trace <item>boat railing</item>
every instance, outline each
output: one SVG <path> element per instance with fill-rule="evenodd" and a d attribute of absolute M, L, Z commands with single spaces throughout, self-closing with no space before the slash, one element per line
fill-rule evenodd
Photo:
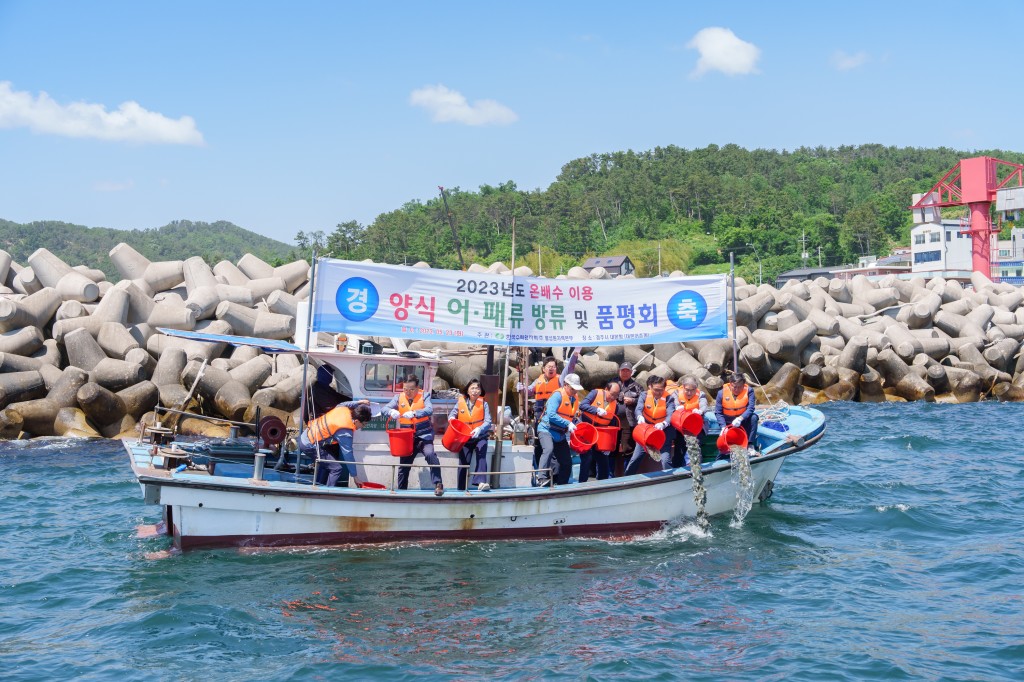
<path fill-rule="evenodd" d="M 416 466 L 436 467 L 442 469 L 471 469 L 469 464 L 446 464 L 440 463 L 436 465 L 426 464 L 422 465 L 379 462 L 349 462 L 333 459 L 327 459 L 317 456 L 314 460 L 313 483 L 315 488 L 318 477 L 320 462 L 333 462 L 344 466 L 383 467 L 392 469 L 390 490 L 396 490 L 398 469 L 402 467 L 409 468 Z M 494 472 L 486 472 L 487 476 L 496 475 L 507 475 L 530 474 L 534 477 L 540 473 L 546 474 L 547 478 L 551 483 L 549 488 L 555 488 L 553 470 L 549 468 L 506 470 L 501 470 Z M 469 474 L 467 470 L 467 480 Z"/>

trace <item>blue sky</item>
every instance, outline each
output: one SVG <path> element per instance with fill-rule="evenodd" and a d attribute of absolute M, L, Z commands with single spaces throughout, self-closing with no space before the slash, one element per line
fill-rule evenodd
<path fill-rule="evenodd" d="M 486 3 L 452 2 L 89 2 L 0 0 L 0 218 L 16 221 L 59 220 L 95 227 L 148 230 L 173 220 L 224 221 L 291 243 L 297 231 L 331 230 L 346 219 L 368 224 L 380 213 L 436 196 L 438 184 L 468 190 L 512 180 L 522 189 L 547 188 L 567 161 L 593 153 L 734 143 L 749 148 L 793 149 L 802 146 L 880 143 L 888 145 L 1024 151 L 1015 31 L 1024 18 L 1024 2 L 699 3 L 545 2 Z"/>

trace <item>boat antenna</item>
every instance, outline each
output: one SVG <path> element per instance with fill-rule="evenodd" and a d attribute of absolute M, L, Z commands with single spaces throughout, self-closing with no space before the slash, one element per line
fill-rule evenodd
<path fill-rule="evenodd" d="M 730 278 L 732 306 L 732 318 L 733 322 L 732 327 L 733 365 L 735 371 L 740 373 L 740 367 L 738 361 L 737 326 L 736 307 L 735 278 L 735 270 L 734 253 L 730 250 Z"/>
<path fill-rule="evenodd" d="M 467 270 L 462 255 L 460 243 L 455 225 L 454 224 L 453 217 L 448 205 L 445 188 L 442 186 L 438 186 L 439 191 L 443 201 L 445 213 L 453 235 L 454 244 L 458 255 L 462 271 Z"/>
<path fill-rule="evenodd" d="M 315 301 L 316 287 L 317 248 L 315 243 L 312 249 L 312 263 L 310 279 L 310 289 L 308 301 L 305 330 L 305 338 L 303 348 L 303 355 L 304 359 L 302 377 L 302 390 L 300 402 L 300 419 L 305 418 L 307 398 L 309 387 L 307 382 L 309 363 L 309 346 L 313 316 L 313 309 Z M 296 458 L 295 481 L 298 483 L 301 459 L 301 451 L 297 451 Z"/>

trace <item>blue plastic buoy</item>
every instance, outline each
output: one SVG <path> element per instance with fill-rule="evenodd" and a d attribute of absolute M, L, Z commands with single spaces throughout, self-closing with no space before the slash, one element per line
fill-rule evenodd
<path fill-rule="evenodd" d="M 184 471 L 188 468 L 186 464 L 180 464 L 174 471 L 174 473 L 179 473 Z"/>

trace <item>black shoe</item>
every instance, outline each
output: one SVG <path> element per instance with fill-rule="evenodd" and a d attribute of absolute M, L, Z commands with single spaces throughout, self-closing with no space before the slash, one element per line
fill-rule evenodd
<path fill-rule="evenodd" d="M 444 493 L 444 488 L 442 484 L 438 483 L 435 487 L 434 494 L 439 497 L 443 495 Z"/>
<path fill-rule="evenodd" d="M 551 483 L 551 479 L 541 479 L 543 480 L 538 480 L 537 485 L 537 487 L 550 487 Z"/>

